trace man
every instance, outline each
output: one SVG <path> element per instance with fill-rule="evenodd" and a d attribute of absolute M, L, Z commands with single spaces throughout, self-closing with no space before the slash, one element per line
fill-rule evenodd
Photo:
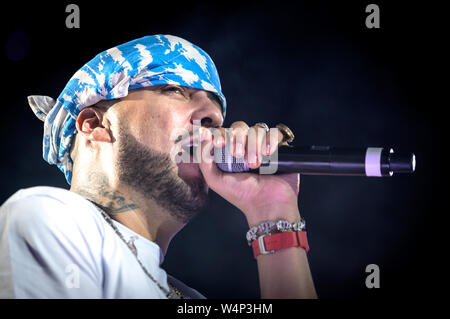
<path fill-rule="evenodd" d="M 212 147 L 231 147 L 233 156 L 245 159 L 250 168 L 258 168 L 262 154 L 274 153 L 285 134 L 277 129 L 270 130 L 260 123 L 252 127 L 254 139 L 247 138 L 251 128 L 244 122 L 234 122 L 228 131 L 221 127 L 226 109 L 226 101 L 221 91 L 219 78 L 212 59 L 202 50 L 179 37 L 156 35 L 135 40 L 102 52 L 80 69 L 70 80 L 57 100 L 41 96 L 31 96 L 28 101 L 38 117 L 44 121 L 44 159 L 62 169 L 70 186 L 70 191 L 51 187 L 36 187 L 18 191 L 3 204 L 0 210 L 0 297 L 17 298 L 204 298 L 200 293 L 168 275 L 160 266 L 171 240 L 204 205 L 209 187 L 243 212 L 251 229 L 247 236 L 257 259 L 262 298 L 316 298 L 306 254 L 307 245 L 297 204 L 299 174 L 275 175 L 230 174 L 221 172 L 211 160 Z M 197 141 L 200 157 L 195 161 L 175 161 L 173 153 Z M 270 246 L 270 237 L 279 239 L 289 236 L 288 244 L 267 255 L 263 244 Z M 272 225 L 281 220 L 284 226 L 276 229 Z M 269 138 L 275 131 L 277 140 Z"/>

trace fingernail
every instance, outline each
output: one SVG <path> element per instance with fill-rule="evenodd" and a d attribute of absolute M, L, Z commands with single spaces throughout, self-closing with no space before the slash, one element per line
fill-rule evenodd
<path fill-rule="evenodd" d="M 224 140 L 222 136 L 218 136 L 214 141 L 215 142 L 215 146 L 218 147 L 222 147 L 223 143 Z"/>
<path fill-rule="evenodd" d="M 201 141 L 203 142 L 204 141 L 208 138 L 208 132 L 206 128 L 202 127 L 198 130 L 200 130 Z"/>
<path fill-rule="evenodd" d="M 249 154 L 248 158 L 248 162 L 251 164 L 256 164 L 257 159 L 256 154 Z"/>
<path fill-rule="evenodd" d="M 242 143 L 238 142 L 236 144 L 236 151 L 235 153 L 237 157 L 242 157 L 244 154 L 244 148 Z"/>

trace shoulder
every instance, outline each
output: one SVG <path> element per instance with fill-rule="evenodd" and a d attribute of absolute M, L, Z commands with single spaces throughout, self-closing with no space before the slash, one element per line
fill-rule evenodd
<path fill-rule="evenodd" d="M 49 187 L 35 187 L 20 190 L 10 197 L 0 208 L 0 296 L 24 298 L 50 298 L 94 296 L 101 296 L 102 264 L 102 249 L 104 241 L 104 225 L 93 204 L 76 194 L 64 189 Z M 72 289 L 67 283 L 68 273 L 78 273 L 81 284 L 82 289 Z"/>
<path fill-rule="evenodd" d="M 52 187 L 39 186 L 20 190 L 11 196 L 0 208 L 0 232 L 6 228 L 11 232 L 15 233 L 22 236 L 37 236 L 41 233 L 58 233 L 66 236 L 78 232 L 85 234 L 90 234 L 93 236 L 102 234 L 104 227 L 100 216 L 97 212 L 92 204 L 81 196 L 65 189 Z"/>

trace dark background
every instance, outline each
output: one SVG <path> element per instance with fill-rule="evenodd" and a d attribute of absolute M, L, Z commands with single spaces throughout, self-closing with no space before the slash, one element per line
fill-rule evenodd
<path fill-rule="evenodd" d="M 400 175 L 389 178 L 302 176 L 299 204 L 302 216 L 306 219 L 310 246 L 309 261 L 319 298 L 396 298 L 434 295 L 430 288 L 432 259 L 429 245 L 433 219 L 433 174 L 430 160 L 433 142 L 434 118 L 438 111 L 430 101 L 429 86 L 435 58 L 432 52 L 435 32 L 428 23 L 440 8 L 397 1 L 374 1 L 380 7 L 381 29 L 365 28 L 365 8 L 371 1 L 228 2 L 212 3 L 153 2 L 129 3 L 75 1 L 81 10 L 81 29 L 67 29 L 65 25 L 67 0 L 57 4 L 41 2 L 26 3 L 15 1 L 2 10 L 2 97 L 0 135 L 0 203 L 21 188 L 42 185 L 68 188 L 62 173 L 42 160 L 42 124 L 33 114 L 26 101 L 26 95 L 41 94 L 56 97 L 76 70 L 101 51 L 141 36 L 160 33 L 180 36 L 203 48 L 215 61 L 229 106 L 225 126 L 240 119 L 250 124 L 263 121 L 273 126 L 283 121 L 296 135 L 295 145 L 382 146 L 414 152 L 417 157 L 417 172 L 413 175 Z M 163 267 L 171 274 L 210 298 L 259 298 L 259 293 L 256 263 L 244 237 L 248 227 L 241 212 L 212 192 L 207 209 L 173 239 Z M 381 289 L 367 289 L 365 268 L 369 263 L 380 266 Z"/>

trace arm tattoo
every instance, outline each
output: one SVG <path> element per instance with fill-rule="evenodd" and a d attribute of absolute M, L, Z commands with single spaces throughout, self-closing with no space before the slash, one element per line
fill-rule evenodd
<path fill-rule="evenodd" d="M 98 205 L 110 215 L 124 212 L 138 208 L 136 204 L 128 200 L 118 191 L 111 188 L 105 175 L 97 172 L 89 173 L 87 185 L 76 186 L 73 190 L 75 192 Z"/>

